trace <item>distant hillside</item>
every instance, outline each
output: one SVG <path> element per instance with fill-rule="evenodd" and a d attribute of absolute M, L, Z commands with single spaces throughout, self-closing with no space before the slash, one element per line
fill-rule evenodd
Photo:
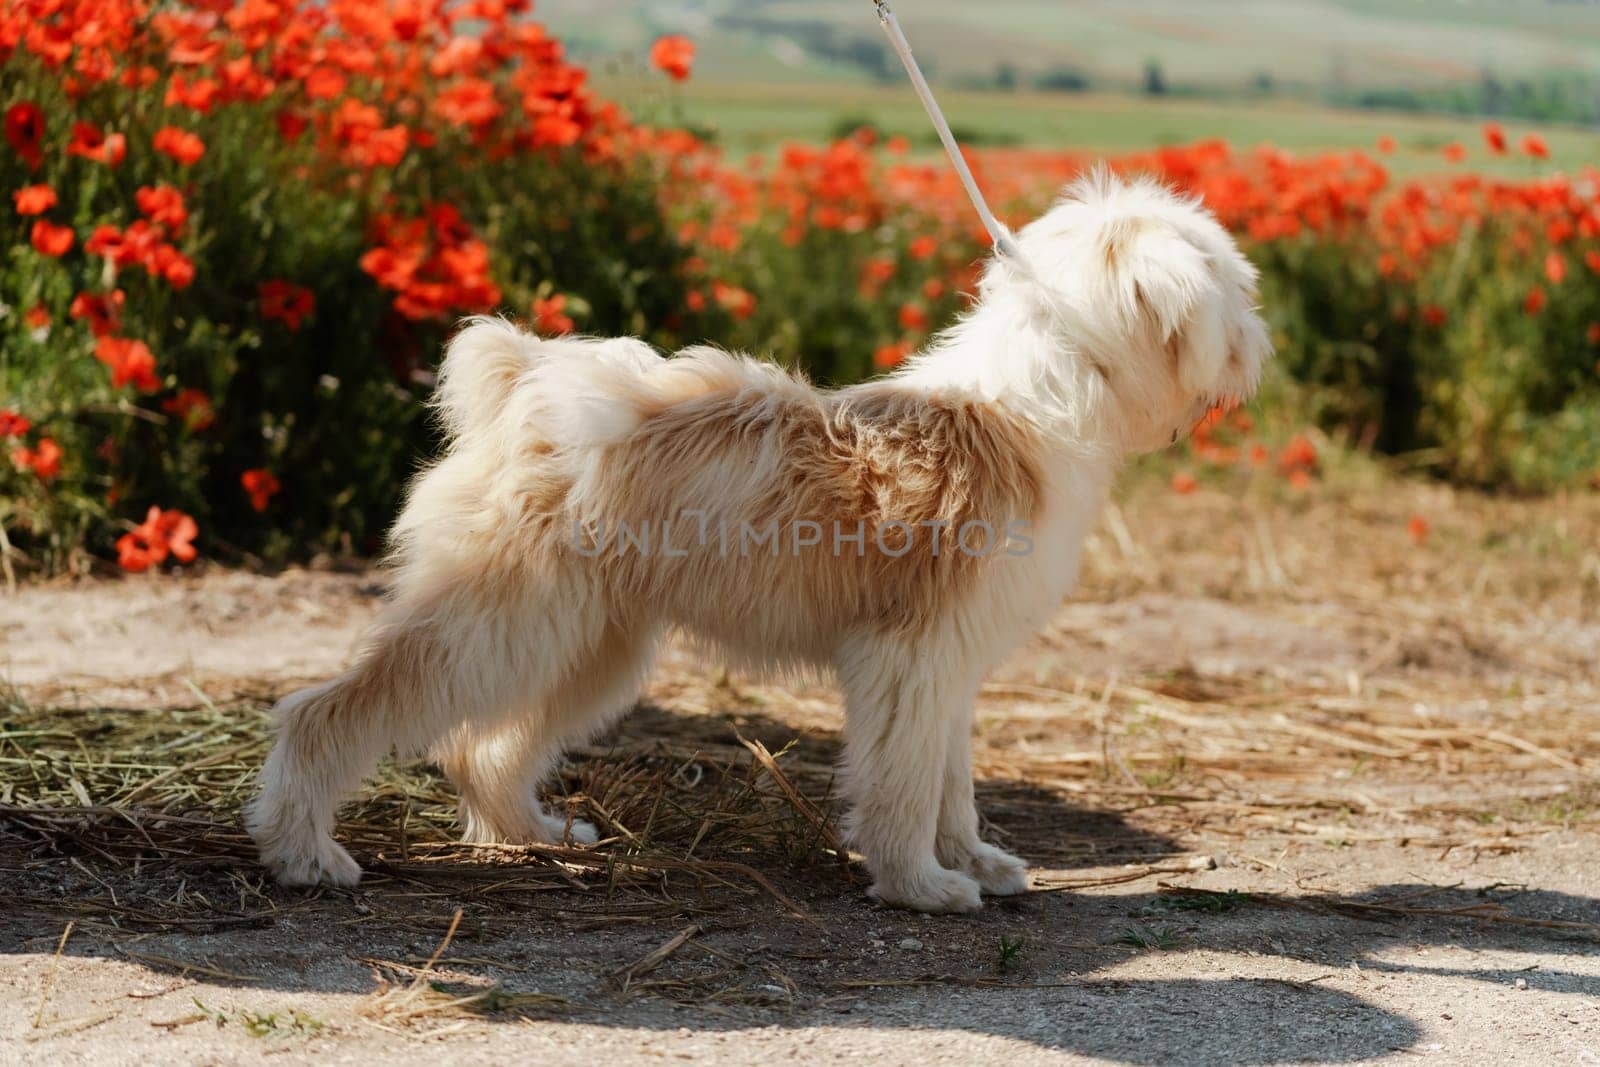
<path fill-rule="evenodd" d="M 1600 4 L 1565 0 L 1265 0 L 1247 4 L 1202 0 L 899 0 L 895 7 L 933 81 L 970 87 L 1129 91 L 1215 96 L 1286 96 L 1344 104 L 1586 121 L 1600 119 Z M 899 76 L 867 0 L 535 0 L 539 16 L 590 60 L 639 52 L 659 33 L 680 31 L 700 44 L 699 79 L 730 82 L 873 81 Z"/>

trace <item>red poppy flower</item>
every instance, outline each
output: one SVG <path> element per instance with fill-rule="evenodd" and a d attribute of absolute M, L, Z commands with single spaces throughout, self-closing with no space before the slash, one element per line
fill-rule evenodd
<path fill-rule="evenodd" d="M 500 289 L 491 281 L 488 246 L 476 238 L 459 212 L 448 204 L 426 204 L 426 216 L 417 219 L 380 215 L 373 222 L 377 245 L 363 254 L 358 264 L 384 288 L 395 291 L 394 310 L 412 321 L 440 318 L 457 311 L 482 311 L 500 302 Z"/>
<path fill-rule="evenodd" d="M 1459 142 L 1452 142 L 1443 148 L 1443 154 L 1446 161 L 1453 163 L 1458 163 L 1464 161 L 1467 155 L 1467 150 L 1465 146 Z"/>
<path fill-rule="evenodd" d="M 1198 480 L 1191 474 L 1184 471 L 1178 471 L 1171 477 L 1170 486 L 1173 491 L 1181 495 L 1187 495 L 1193 493 L 1198 487 Z"/>
<path fill-rule="evenodd" d="M 0 438 L 20 437 L 27 433 L 32 427 L 31 420 L 10 409 L 0 409 Z"/>
<path fill-rule="evenodd" d="M 919 331 L 925 329 L 929 323 L 926 311 L 920 305 L 913 303 L 906 303 L 898 309 L 898 320 L 901 327 L 909 331 Z"/>
<path fill-rule="evenodd" d="M 17 214 L 25 216 L 40 215 L 54 207 L 58 202 L 57 195 L 49 185 L 37 184 L 22 188 L 12 194 Z"/>
<path fill-rule="evenodd" d="M 1567 276 L 1567 264 L 1565 258 L 1559 253 L 1551 250 L 1546 256 L 1544 263 L 1544 270 L 1547 277 L 1552 284 L 1561 284 Z"/>
<path fill-rule="evenodd" d="M 292 143 L 297 142 L 309 125 L 309 120 L 301 114 L 285 109 L 278 113 L 275 120 L 280 136 L 286 141 Z"/>
<path fill-rule="evenodd" d="M 125 158 L 127 149 L 125 136 L 120 133 L 106 134 L 94 124 L 80 121 L 73 124 L 71 140 L 66 150 L 69 155 L 78 156 L 111 166 L 119 165 Z"/>
<path fill-rule="evenodd" d="M 937 239 L 930 235 L 921 235 L 914 239 L 908 247 L 908 253 L 913 259 L 920 260 L 928 259 L 937 252 L 939 243 Z"/>
<path fill-rule="evenodd" d="M 874 352 L 873 359 L 874 365 L 880 368 L 891 368 L 901 363 L 910 352 L 911 346 L 904 342 L 882 345 Z"/>
<path fill-rule="evenodd" d="M 894 260 L 885 256 L 875 256 L 866 260 L 862 269 L 861 287 L 864 294 L 870 295 L 875 294 L 879 286 L 893 278 L 897 270 L 897 266 Z"/>
<path fill-rule="evenodd" d="M 1416 545 L 1423 545 L 1427 540 L 1431 530 L 1431 525 L 1428 519 L 1419 515 L 1412 515 L 1407 522 L 1407 534 Z"/>
<path fill-rule="evenodd" d="M 81 293 L 75 296 L 69 308 L 69 315 L 75 319 L 88 319 L 92 335 L 98 338 L 115 332 L 119 325 L 121 312 L 125 302 L 125 295 L 121 289 L 115 289 L 104 295 Z"/>
<path fill-rule="evenodd" d="M 568 300 L 564 294 L 555 294 L 548 297 L 535 299 L 532 306 L 536 327 L 539 333 L 546 335 L 560 335 L 570 333 L 575 327 L 574 319 L 562 313 Z"/>
<path fill-rule="evenodd" d="M 654 44 L 651 51 L 651 62 L 658 69 L 666 73 L 676 81 L 686 80 L 690 75 L 695 54 L 695 46 L 693 42 L 679 35 L 669 35 L 659 38 Z"/>
<path fill-rule="evenodd" d="M 434 114 L 455 126 L 475 128 L 489 125 L 503 113 L 504 108 L 496 97 L 493 83 L 476 77 L 458 81 L 437 95 L 432 105 Z"/>
<path fill-rule="evenodd" d="M 200 432 L 211 426 L 216 418 L 210 398 L 203 390 L 187 387 L 179 390 L 172 396 L 162 402 L 162 410 L 180 419 L 190 432 Z"/>
<path fill-rule="evenodd" d="M 711 283 L 712 295 L 719 305 L 726 310 L 736 319 L 741 321 L 749 318 L 754 313 L 756 305 L 755 297 L 745 289 L 716 280 Z"/>
<path fill-rule="evenodd" d="M 24 321 L 31 329 L 38 330 L 49 326 L 53 321 L 50 311 L 43 304 L 36 304 L 27 311 L 24 316 Z"/>
<path fill-rule="evenodd" d="M 187 222 L 188 214 L 183 195 L 175 188 L 168 185 L 139 187 L 134 196 L 139 211 L 153 222 L 165 226 L 170 234 L 176 236 Z"/>
<path fill-rule="evenodd" d="M 1443 325 L 1448 317 L 1445 309 L 1439 305 L 1429 304 L 1422 308 L 1421 315 L 1424 323 L 1433 328 L 1437 328 Z"/>
<path fill-rule="evenodd" d="M 155 373 L 156 365 L 154 357 L 147 345 L 143 341 L 113 336 L 104 336 L 97 339 L 95 358 L 109 367 L 112 373 L 112 384 L 115 389 L 131 383 L 140 392 L 153 392 L 160 388 L 161 382 Z"/>
<path fill-rule="evenodd" d="M 208 78 L 198 78 L 190 82 L 181 71 L 174 74 L 166 92 L 164 103 L 168 108 L 179 105 L 185 106 L 202 113 L 209 112 L 217 100 L 220 87 L 215 80 Z"/>
<path fill-rule="evenodd" d="M 54 257 L 61 256 L 71 249 L 75 240 L 75 234 L 70 226 L 55 225 L 41 218 L 35 222 L 32 228 L 30 238 L 33 247 L 43 255 Z"/>
<path fill-rule="evenodd" d="M 1197 421 L 1191 429 L 1191 433 L 1198 436 L 1209 438 L 1214 428 L 1222 422 L 1227 414 L 1227 408 L 1220 403 L 1212 405 Z"/>
<path fill-rule="evenodd" d="M 61 472 L 61 462 L 64 452 L 52 438 L 42 437 L 35 448 L 19 447 L 12 452 L 12 460 L 18 469 L 31 470 L 41 481 L 48 481 L 56 477 Z"/>
<path fill-rule="evenodd" d="M 1586 335 L 1587 340 L 1591 345 L 1600 344 L 1600 322 L 1591 322 L 1587 328 Z M 1600 365 L 1597 365 L 1597 373 L 1600 373 Z M 0 417 L 3 417 L 3 413 L 0 413 Z M 3 436 L 3 432 L 0 432 L 0 436 Z"/>
<path fill-rule="evenodd" d="M 1309 470 L 1317 464 L 1318 456 L 1315 447 L 1304 434 L 1296 434 L 1279 454 L 1278 460 L 1280 468 L 1286 474 L 1299 470 Z"/>
<path fill-rule="evenodd" d="M 1376 150 L 1382 154 L 1393 154 L 1397 148 L 1397 141 L 1391 136 L 1385 135 L 1379 137 L 1376 142 Z"/>
<path fill-rule="evenodd" d="M 171 157 L 181 165 L 188 166 L 196 162 L 204 155 L 206 147 L 202 139 L 192 132 L 168 125 L 157 131 L 152 140 L 152 146 L 157 150 Z"/>
<path fill-rule="evenodd" d="M 84 251 L 91 255 L 99 255 L 105 257 L 122 266 L 127 261 L 123 259 L 123 251 L 127 243 L 124 234 L 113 225 L 101 224 L 94 229 L 84 247 Z"/>
<path fill-rule="evenodd" d="M 280 492 L 281 484 L 275 476 L 263 467 L 244 471 L 241 475 L 241 485 L 249 496 L 252 508 L 258 512 L 264 512 L 269 504 L 271 497 Z"/>
<path fill-rule="evenodd" d="M 320 66 L 308 71 L 303 80 L 304 91 L 311 100 L 334 100 L 344 94 L 348 81 L 344 73 L 332 67 Z"/>
<path fill-rule="evenodd" d="M 1544 159 L 1549 159 L 1549 149 L 1544 139 L 1539 135 L 1530 133 L 1523 138 L 1520 145 L 1522 152 L 1531 158 Z"/>
<path fill-rule="evenodd" d="M 1600 274 L 1600 250 L 1590 250 L 1585 253 L 1585 262 L 1587 267 L 1596 274 Z"/>
<path fill-rule="evenodd" d="M 158 566 L 170 556 L 181 562 L 193 561 L 197 553 L 191 542 L 198 533 L 198 526 L 191 517 L 175 509 L 165 510 L 153 505 L 147 513 L 145 521 L 117 540 L 118 562 L 123 569 L 130 572 L 141 572 L 152 566 Z"/>
<path fill-rule="evenodd" d="M 1482 128 L 1483 135 L 1490 150 L 1497 155 L 1507 153 L 1507 141 L 1503 127 L 1497 123 L 1491 122 L 1485 124 Z"/>
<path fill-rule="evenodd" d="M 276 279 L 261 283 L 258 287 L 258 298 L 263 319 L 282 321 L 290 331 L 298 331 L 304 319 L 313 314 L 315 307 L 315 295 L 309 288 Z"/>
<path fill-rule="evenodd" d="M 1535 286 L 1527 294 L 1523 303 L 1523 309 L 1526 314 L 1532 316 L 1540 314 L 1544 309 L 1547 303 L 1547 297 L 1545 292 L 1541 287 Z"/>
<path fill-rule="evenodd" d="M 6 139 L 14 151 L 33 169 L 37 169 L 42 161 L 42 142 L 45 130 L 45 122 L 42 108 L 30 101 L 23 101 L 13 105 L 6 110 L 4 123 Z"/>
<path fill-rule="evenodd" d="M 158 244 L 152 251 L 144 266 L 153 274 L 159 274 L 173 289 L 180 290 L 187 288 L 195 278 L 195 268 L 191 260 L 179 252 L 172 245 Z"/>

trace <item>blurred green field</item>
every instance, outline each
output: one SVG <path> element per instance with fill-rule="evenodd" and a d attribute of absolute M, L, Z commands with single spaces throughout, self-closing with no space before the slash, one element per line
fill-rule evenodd
<path fill-rule="evenodd" d="M 1385 161 L 1397 174 L 1449 169 L 1439 150 L 1448 143 L 1460 140 L 1471 153 L 1465 167 L 1516 177 L 1560 168 L 1572 171 L 1600 163 L 1600 135 L 1579 128 L 1507 122 L 1513 145 L 1524 133 L 1538 131 L 1548 142 L 1552 159 L 1541 164 L 1518 156 L 1495 157 L 1485 148 L 1480 120 L 1327 108 L 1285 101 L 1199 100 L 1107 94 L 1004 93 L 944 90 L 938 96 L 953 126 L 968 145 L 1011 144 L 1114 153 L 1220 137 L 1238 145 L 1269 143 L 1297 151 L 1373 147 L 1381 136 L 1394 137 L 1399 149 Z M 852 122 L 871 121 L 890 134 L 901 133 L 926 150 L 934 149 L 931 126 L 910 88 L 838 84 L 739 84 L 692 81 L 664 96 L 657 85 L 626 77 L 601 86 L 647 117 L 682 118 L 713 133 L 729 151 L 765 151 L 786 140 L 821 141 Z"/>
<path fill-rule="evenodd" d="M 1097 90 L 1126 90 L 1142 83 L 1146 63 L 1159 63 L 1169 84 L 1181 91 L 1232 94 L 1263 83 L 1304 96 L 1383 87 L 1433 89 L 1474 82 L 1489 73 L 1502 81 L 1600 73 L 1600 4 L 1520 0 L 1262 0 L 1247 5 L 1224 0 L 905 0 L 896 8 L 933 80 L 947 84 L 992 78 L 1001 65 L 1013 67 L 1024 83 L 1045 72 L 1072 70 L 1088 78 Z M 821 81 L 844 77 L 869 83 L 876 65 L 868 53 L 882 44 L 869 0 L 539 0 L 536 11 L 586 60 L 643 48 L 658 33 L 684 33 L 701 48 L 700 76 L 711 81 Z"/>
<path fill-rule="evenodd" d="M 896 8 L 942 102 L 968 145 L 1010 143 L 1114 153 L 1219 136 L 1240 145 L 1268 142 L 1299 151 L 1373 145 L 1381 135 L 1394 136 L 1400 147 L 1389 165 L 1402 175 L 1445 168 L 1438 149 L 1457 139 L 1472 150 L 1471 167 L 1515 178 L 1535 171 L 1526 159 L 1492 157 L 1483 147 L 1480 119 L 1328 105 L 1375 101 L 1366 94 L 1423 92 L 1436 113 L 1500 101 L 1505 112 L 1570 116 L 1572 111 L 1539 110 L 1553 98 L 1590 100 L 1600 79 L 1600 4 L 1512 0 L 1266 0 L 1248 5 L 1212 0 L 903 0 Z M 853 119 L 868 120 L 931 148 L 928 126 L 877 26 L 870 0 L 539 0 L 536 12 L 590 66 L 602 88 L 649 121 L 688 122 L 716 134 L 730 151 L 762 151 L 783 140 L 823 141 Z M 1552 149 L 1551 166 L 1569 170 L 1600 160 L 1600 135 L 1584 127 L 1505 119 L 1514 140 L 1537 128 Z M 698 47 L 694 77 L 669 93 L 643 60 L 652 39 L 667 32 L 688 35 Z M 1042 92 L 1030 88 L 1039 77 L 1079 75 L 1093 92 Z M 1159 65 L 1168 93 L 1144 95 L 1147 64 Z M 1004 67 L 1023 91 L 1001 92 L 992 83 Z"/>

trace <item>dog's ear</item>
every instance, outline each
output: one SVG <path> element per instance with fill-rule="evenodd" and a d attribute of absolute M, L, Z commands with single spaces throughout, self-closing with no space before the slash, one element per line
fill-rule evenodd
<path fill-rule="evenodd" d="M 1198 395 L 1213 392 L 1221 381 L 1228 357 L 1231 306 L 1212 256 L 1166 222 L 1145 218 L 1124 218 L 1106 226 L 1102 245 L 1106 267 L 1130 329 L 1141 331 L 1166 349 L 1173 361 L 1183 390 Z"/>

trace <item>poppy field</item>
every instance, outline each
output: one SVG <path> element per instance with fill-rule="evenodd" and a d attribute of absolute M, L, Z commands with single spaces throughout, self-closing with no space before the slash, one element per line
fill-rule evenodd
<path fill-rule="evenodd" d="M 373 554 L 408 474 L 433 443 L 424 403 L 440 344 L 460 315 L 500 310 L 544 332 L 634 333 L 666 347 L 703 340 L 768 354 L 828 382 L 850 382 L 891 367 L 963 308 L 985 239 L 948 167 L 868 128 L 830 144 L 794 144 L 738 159 L 690 131 L 645 122 L 598 94 L 524 0 L 240 0 L 5 0 L 0 10 L 0 160 L 6 252 L 0 267 L 0 545 L 7 573 L 163 568 L 199 559 L 283 561 L 322 552 Z M 1260 407 L 1200 427 L 1171 482 L 1177 492 L 1265 477 L 1289 492 L 1315 492 L 1321 451 L 1332 444 L 1403 456 L 1411 468 L 1465 485 L 1533 491 L 1591 484 L 1600 468 L 1600 171 L 1558 172 L 1540 135 L 1486 124 L 1478 141 L 1443 146 L 1434 170 L 1399 180 L 1385 167 L 1392 141 L 1312 156 L 1213 140 L 1112 158 L 1116 170 L 1152 173 L 1201 197 L 1242 239 L 1264 275 L 1262 299 L 1281 357 Z M 1003 215 L 1021 224 L 1096 159 L 1068 151 L 996 147 L 972 152 L 975 171 Z M 653 76 L 670 85 L 693 77 L 694 43 L 667 36 L 649 53 Z M 1504 156 L 1526 161 L 1525 178 L 1486 177 L 1478 165 Z"/>

